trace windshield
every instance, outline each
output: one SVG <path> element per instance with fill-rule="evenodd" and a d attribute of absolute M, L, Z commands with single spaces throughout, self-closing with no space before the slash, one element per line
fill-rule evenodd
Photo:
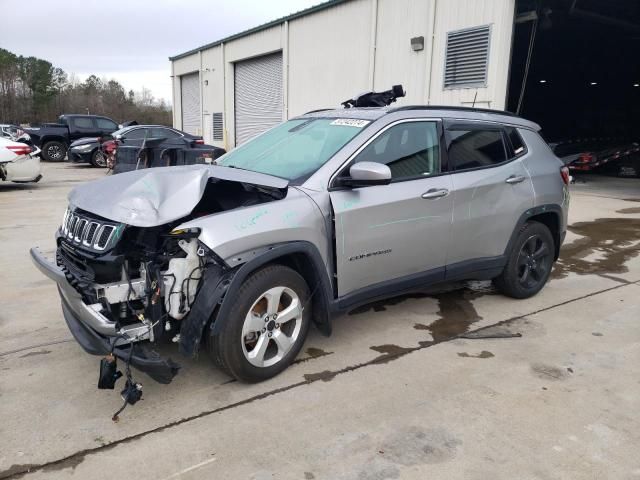
<path fill-rule="evenodd" d="M 306 177 L 313 173 L 368 124 L 368 121 L 344 119 L 317 118 L 289 120 L 219 158 L 216 163 L 228 167 L 233 167 L 276 176 L 290 180 Z"/>

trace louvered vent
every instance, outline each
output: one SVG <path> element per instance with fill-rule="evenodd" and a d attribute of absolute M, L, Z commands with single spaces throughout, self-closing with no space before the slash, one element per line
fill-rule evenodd
<path fill-rule="evenodd" d="M 490 25 L 447 33 L 444 87 L 458 87 L 485 86 L 487 82 L 487 73 L 490 39 Z"/>
<path fill-rule="evenodd" d="M 224 141 L 223 118 L 223 113 L 219 112 L 212 114 L 212 123 L 213 121 L 212 130 L 212 135 L 213 141 Z"/>

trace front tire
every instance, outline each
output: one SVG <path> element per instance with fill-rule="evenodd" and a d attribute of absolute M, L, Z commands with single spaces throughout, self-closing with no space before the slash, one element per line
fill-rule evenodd
<path fill-rule="evenodd" d="M 57 141 L 48 141 L 43 145 L 41 154 L 44 159 L 48 161 L 55 162 L 59 162 L 64 161 L 67 153 L 67 148 L 65 144 L 61 142 Z"/>
<path fill-rule="evenodd" d="M 100 148 L 97 148 L 95 152 L 92 154 L 90 162 L 93 167 L 101 168 L 105 168 L 107 165 L 107 160 L 105 155 Z"/>
<path fill-rule="evenodd" d="M 531 297 L 538 293 L 545 285 L 553 267 L 555 247 L 553 237 L 546 225 L 533 221 L 525 224 L 520 231 L 511 251 L 506 265 L 501 275 L 494 280 L 495 286 L 504 294 L 513 298 L 522 299 Z"/>
<path fill-rule="evenodd" d="M 304 278 L 293 269 L 280 265 L 270 265 L 251 274 L 240 288 L 235 298 L 227 300 L 233 302 L 228 319 L 218 334 L 210 333 L 207 344 L 215 363 L 237 379 L 249 382 L 258 382 L 275 376 L 291 364 L 301 349 L 309 329 L 311 309 L 305 309 L 309 296 L 309 290 Z"/>

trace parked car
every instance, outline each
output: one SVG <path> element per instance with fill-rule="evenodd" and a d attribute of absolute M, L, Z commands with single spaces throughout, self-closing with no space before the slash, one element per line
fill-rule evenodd
<path fill-rule="evenodd" d="M 9 139 L 14 140 L 23 133 L 20 127 L 12 124 L 0 124 L 0 137 L 8 138 Z"/>
<path fill-rule="evenodd" d="M 112 166 L 114 173 L 119 173 L 144 168 L 165 166 L 188 165 L 198 163 L 211 163 L 225 153 L 224 149 L 205 144 L 202 137 L 189 134 L 170 127 L 155 125 L 139 125 L 131 127 L 127 127 L 115 132 L 112 136 L 116 143 L 115 148 L 115 159 Z"/>
<path fill-rule="evenodd" d="M 67 153 L 68 161 L 75 163 L 89 163 L 95 167 L 107 167 L 107 160 L 102 148 L 102 137 L 89 137 L 77 140 L 71 143 Z"/>
<path fill-rule="evenodd" d="M 9 181 L 18 183 L 37 182 L 42 178 L 40 167 L 39 150 L 33 150 L 30 146 L 23 143 L 13 141 L 4 137 L 0 137 L 0 179 L 3 181 Z"/>
<path fill-rule="evenodd" d="M 86 138 L 75 141 L 71 145 L 68 153 L 69 161 L 79 163 L 90 163 L 97 167 L 107 167 L 108 152 L 104 151 L 104 143 L 115 139 L 117 146 L 131 147 L 137 153 L 144 142 L 152 143 L 159 148 L 164 149 L 171 148 L 171 146 L 183 148 L 188 147 L 199 147 L 205 144 L 202 137 L 189 134 L 170 127 L 158 125 L 136 125 L 128 126 L 118 130 L 109 135 L 97 138 Z"/>
<path fill-rule="evenodd" d="M 88 137 L 100 137 L 114 132 L 119 128 L 118 124 L 107 117 L 91 115 L 70 115 L 66 114 L 60 116 L 57 123 L 46 123 L 36 127 L 25 127 L 24 131 L 30 135 L 33 142 L 37 146 L 42 150 L 42 158 L 48 161 L 63 161 L 67 155 L 67 151 L 71 143 L 75 140 Z"/>
<path fill-rule="evenodd" d="M 169 383 L 179 366 L 153 347 L 162 338 L 174 339 L 183 355 L 194 357 L 203 339 L 214 363 L 243 381 L 259 381 L 277 375 L 295 359 L 313 322 L 325 335 L 331 332 L 331 317 L 363 304 L 442 282 L 491 278 L 502 293 L 520 299 L 531 297 L 544 287 L 566 233 L 569 172 L 540 136 L 537 124 L 504 112 L 468 108 L 418 106 L 393 108 L 353 108 L 311 112 L 289 120 L 222 156 L 214 166 L 202 165 L 135 171 L 77 186 L 69 196 L 69 206 L 57 234 L 57 260 L 48 260 L 35 248 L 30 251 L 36 266 L 59 286 L 64 317 L 76 340 L 91 354 L 110 354 L 102 361 L 126 360 L 158 381 Z"/>

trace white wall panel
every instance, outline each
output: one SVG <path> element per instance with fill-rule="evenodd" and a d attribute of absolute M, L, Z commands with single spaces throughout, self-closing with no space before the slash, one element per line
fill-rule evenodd
<path fill-rule="evenodd" d="M 289 61 L 288 104 L 290 117 L 318 108 L 338 107 L 341 102 L 363 91 L 370 90 L 369 79 L 371 23 L 373 2 L 369 0 L 354 0 L 289 22 Z"/>
<path fill-rule="evenodd" d="M 408 94 L 405 98 L 398 100 L 397 105 L 426 104 L 427 72 L 427 62 L 430 52 L 431 33 L 432 23 L 428 17 L 434 0 L 378 0 L 378 13 L 376 43 L 374 86 L 375 90 L 386 90 L 396 84 L 402 84 Z M 424 50 L 415 52 L 411 49 L 410 38 L 424 36 Z"/>

